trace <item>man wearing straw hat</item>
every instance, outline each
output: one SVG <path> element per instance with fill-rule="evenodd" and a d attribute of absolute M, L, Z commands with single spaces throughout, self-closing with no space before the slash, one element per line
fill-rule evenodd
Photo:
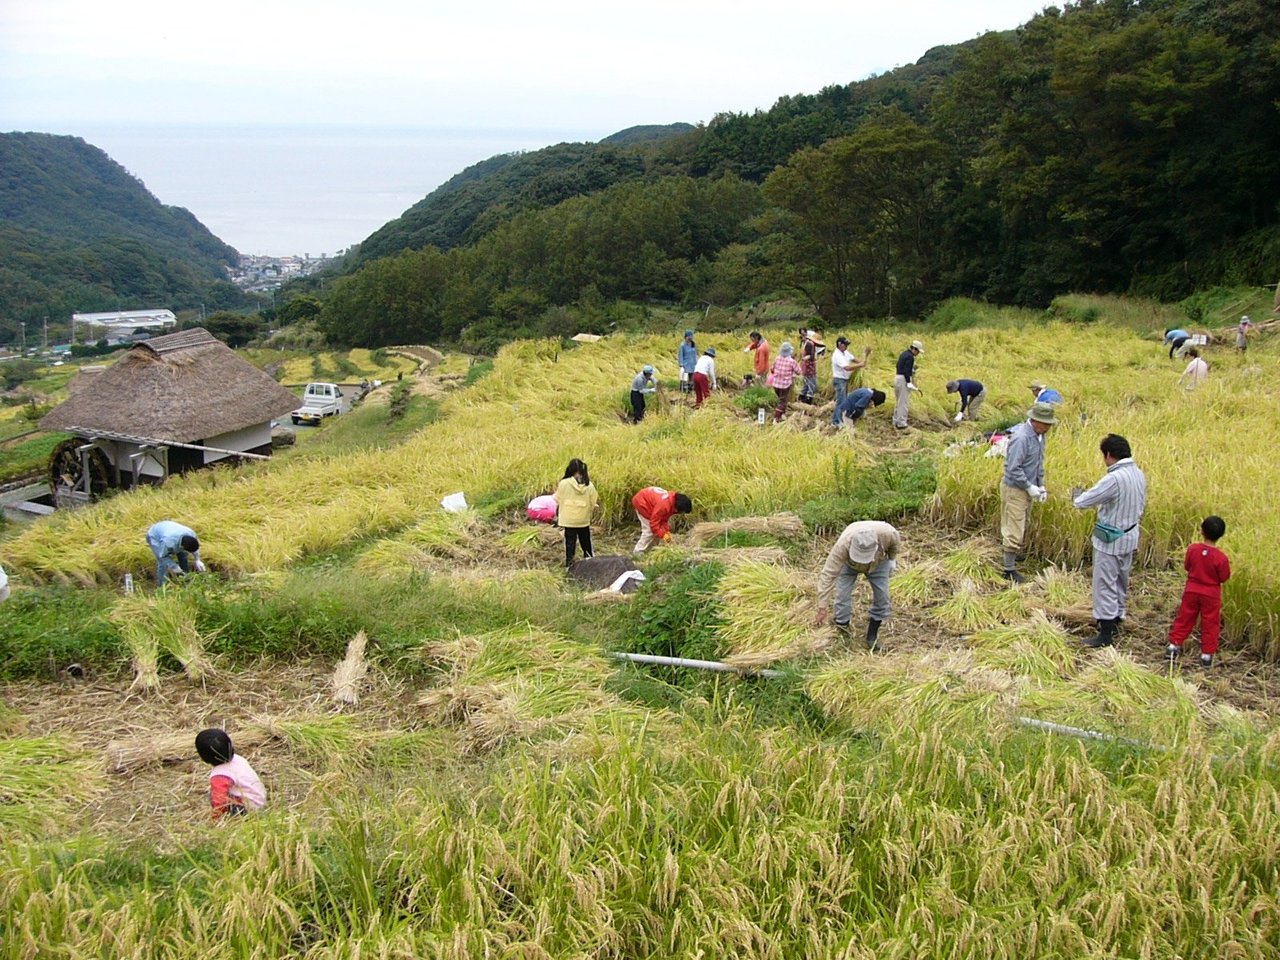
<path fill-rule="evenodd" d="M 872 653 L 879 649 L 878 632 L 884 620 L 888 619 L 892 612 L 889 591 L 889 583 L 900 545 L 900 534 L 891 524 L 881 521 L 865 520 L 852 522 L 844 530 L 830 551 L 820 574 L 817 591 L 818 610 L 815 623 L 820 626 L 826 622 L 834 599 L 835 626 L 839 632 L 849 634 L 852 611 L 852 592 L 859 574 L 866 577 L 871 586 L 873 599 L 869 614 L 865 644 Z"/>
<path fill-rule="evenodd" d="M 893 415 L 893 423 L 896 429 L 905 430 L 908 426 L 909 397 L 911 392 L 918 392 L 918 388 L 913 381 L 916 358 L 923 354 L 923 346 L 920 340 L 914 340 L 909 348 L 901 353 L 897 362 L 894 386 L 895 405 Z"/>
<path fill-rule="evenodd" d="M 802 338 L 801 355 L 801 363 L 803 382 L 798 401 L 807 404 L 813 404 L 818 390 L 817 365 L 817 359 L 819 348 L 823 346 L 815 330 L 801 328 L 800 333 Z"/>
<path fill-rule="evenodd" d="M 1032 502 L 1045 502 L 1047 495 L 1044 486 L 1044 451 L 1045 435 L 1057 421 L 1054 405 L 1037 401 L 1028 412 L 1028 420 L 1011 428 L 1005 450 L 1005 462 L 1001 490 L 1000 530 L 1003 550 L 1002 577 L 1016 583 L 1024 583 L 1024 577 L 1016 569 L 1019 556 L 1024 551 Z"/>
<path fill-rule="evenodd" d="M 1091 541 L 1093 550 L 1092 592 L 1093 614 L 1099 629 L 1096 635 L 1081 642 L 1094 648 L 1112 645 L 1116 633 L 1126 614 L 1126 602 L 1132 564 L 1139 542 L 1139 525 L 1145 509 L 1147 485 L 1144 472 L 1135 464 L 1127 438 L 1109 433 L 1101 442 L 1099 448 L 1106 466 L 1106 474 L 1087 491 L 1076 487 L 1071 491 L 1073 506 L 1078 509 L 1098 508 Z"/>

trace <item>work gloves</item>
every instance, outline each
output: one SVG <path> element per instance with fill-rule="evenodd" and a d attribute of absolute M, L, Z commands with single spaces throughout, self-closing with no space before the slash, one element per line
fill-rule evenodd
<path fill-rule="evenodd" d="M 1043 487 L 1032 484 L 1027 489 L 1027 491 L 1033 501 L 1039 503 L 1044 503 L 1047 499 L 1047 491 Z"/>

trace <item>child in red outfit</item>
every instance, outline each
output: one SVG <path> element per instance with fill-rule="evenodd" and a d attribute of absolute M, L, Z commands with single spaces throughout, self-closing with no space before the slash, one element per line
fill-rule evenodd
<path fill-rule="evenodd" d="M 639 554 L 645 552 L 655 538 L 664 542 L 670 540 L 669 522 L 676 513 L 686 514 L 691 511 L 691 500 L 686 494 L 675 492 L 670 492 L 655 486 L 643 489 L 634 496 L 632 502 L 637 514 L 641 529 L 639 539 L 632 553 Z"/>
<path fill-rule="evenodd" d="M 1201 626 L 1201 667 L 1211 667 L 1219 645 L 1221 621 L 1221 585 L 1231 577 L 1228 556 L 1214 545 L 1225 533 L 1225 522 L 1218 516 L 1209 516 L 1200 524 L 1204 542 L 1193 543 L 1188 549 L 1184 561 L 1188 577 L 1180 607 L 1170 630 L 1167 658 L 1172 661 L 1180 657 L 1182 646 L 1199 618 Z"/>

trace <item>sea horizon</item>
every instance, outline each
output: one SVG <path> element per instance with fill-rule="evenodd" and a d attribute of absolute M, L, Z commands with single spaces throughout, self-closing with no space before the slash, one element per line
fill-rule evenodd
<path fill-rule="evenodd" d="M 500 154 L 535 150 L 558 143 L 600 140 L 614 131 L 570 129 L 521 129 L 335 124 L 200 124 L 168 123 L 92 123 L 35 131 L 76 136 L 99 148 L 143 183 L 162 204 L 188 209 L 210 231 L 244 255 L 284 257 L 334 255 L 358 243 L 470 165 Z"/>

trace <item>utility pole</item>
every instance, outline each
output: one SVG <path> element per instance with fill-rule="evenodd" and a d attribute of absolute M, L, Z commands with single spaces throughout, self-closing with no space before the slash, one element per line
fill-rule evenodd
<path fill-rule="evenodd" d="M 22 352 L 25 353 L 26 346 L 25 335 L 25 328 L 26 324 L 25 321 L 20 321 L 20 326 L 21 348 Z"/>
<path fill-rule="evenodd" d="M 48 333 L 47 329 L 48 325 L 48 318 L 46 314 L 43 319 L 43 328 L 42 343 L 43 349 L 48 350 Z"/>

